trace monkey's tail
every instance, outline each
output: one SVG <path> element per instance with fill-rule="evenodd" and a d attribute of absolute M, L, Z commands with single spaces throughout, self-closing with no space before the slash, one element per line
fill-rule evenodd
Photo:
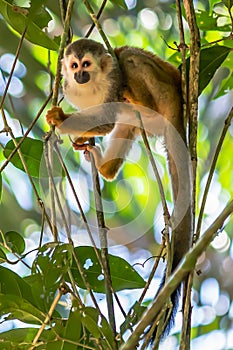
<path fill-rule="evenodd" d="M 170 310 L 166 311 L 165 318 L 166 325 L 162 332 L 161 339 L 162 340 L 166 338 L 169 334 L 175 323 L 175 319 L 177 312 L 179 304 L 180 297 L 181 291 L 181 285 L 183 284 L 180 284 L 175 291 L 171 294 L 170 299 L 172 305 Z M 166 275 L 166 271 L 165 269 L 163 277 L 158 290 L 157 295 L 163 287 L 165 283 Z M 156 327 L 153 333 L 151 340 L 151 342 L 153 342 L 156 336 L 157 332 L 157 327 Z"/>

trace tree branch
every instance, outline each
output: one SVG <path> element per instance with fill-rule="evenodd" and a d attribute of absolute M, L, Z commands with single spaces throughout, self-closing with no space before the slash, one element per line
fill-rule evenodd
<path fill-rule="evenodd" d="M 122 347 L 121 350 L 131 350 L 136 348 L 137 344 L 141 337 L 146 327 L 151 324 L 158 315 L 164 305 L 164 300 L 167 300 L 172 293 L 186 276 L 188 273 L 194 269 L 196 262 L 198 258 L 208 246 L 211 242 L 214 236 L 222 227 L 226 219 L 232 214 L 233 210 L 233 199 L 225 208 L 212 224 L 205 232 L 198 242 L 187 254 L 184 259 L 179 266 L 167 281 L 166 285 L 161 289 L 153 303 L 152 307 L 147 311 L 137 326 L 133 333 Z"/>

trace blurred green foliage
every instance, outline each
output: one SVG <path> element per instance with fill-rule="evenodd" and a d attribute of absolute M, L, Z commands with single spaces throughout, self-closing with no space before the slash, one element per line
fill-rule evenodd
<path fill-rule="evenodd" d="M 15 157 L 1 174 L 0 183 L 1 238 L 0 261 L 5 264 L 0 270 L 1 314 L 8 322 L 15 318 L 30 324 L 43 320 L 55 296 L 57 288 L 73 268 L 72 249 L 68 244 L 56 247 L 44 245 L 53 239 L 49 230 L 43 227 L 43 212 L 33 191 L 19 159 Z M 15 71 L 9 91 L 3 107 L 8 123 L 19 141 L 50 93 L 56 68 L 57 53 L 62 27 L 58 3 L 44 0 L 36 1 L 20 1 L 0 0 L 0 95 L 3 95 L 21 34 L 28 25 L 27 35 L 20 52 L 19 60 L 22 64 Z M 136 261 L 143 263 L 147 257 L 156 254 L 163 227 L 163 216 L 158 188 L 142 142 L 139 138 L 129 155 L 129 162 L 124 165 L 117 181 L 110 183 L 100 180 L 107 226 L 111 228 L 109 236 L 111 246 L 124 245 L 128 248 L 121 251 L 126 261 L 121 258 L 115 264 L 116 270 L 125 281 L 124 289 L 133 279 L 132 274 L 138 278 L 138 288 L 144 286 L 141 274 L 146 278 L 150 272 L 139 268 L 140 274 L 127 272 L 137 253 Z M 203 0 L 195 2 L 198 25 L 201 32 L 202 55 L 199 108 L 197 201 L 197 214 L 216 146 L 232 103 L 233 74 L 232 41 L 229 37 L 232 27 L 229 13 L 232 9 L 232 1 Z M 177 50 L 179 35 L 174 1 L 131 0 L 112 0 L 107 5 L 101 17 L 103 28 L 113 46 L 131 45 L 150 50 L 179 67 L 181 61 L 180 54 Z M 219 329 L 231 332 L 233 313 L 233 282 L 231 274 L 233 266 L 232 217 L 213 243 L 200 259 L 197 269 L 203 273 L 194 279 L 194 318 L 193 339 Z M 64 306 L 59 306 L 51 329 L 44 331 L 41 340 L 48 344 L 46 349 L 58 349 L 61 344 L 59 338 L 67 338 L 75 342 L 82 342 L 93 347 L 97 346 L 90 337 L 90 333 L 100 338 L 98 349 L 110 349 L 113 343 L 112 333 L 106 320 L 102 315 L 98 322 L 99 313 L 93 308 L 76 309 L 78 313 L 71 313 L 67 321 L 61 321 L 61 317 L 67 314 L 67 301 L 63 298 Z M 233 195 L 233 173 L 232 169 L 233 129 L 231 125 L 226 136 L 218 161 L 207 202 L 202 228 L 206 228 L 213 221 Z M 90 167 L 80 154 L 72 152 L 69 138 L 64 136 L 61 151 L 69 170 L 89 223 L 96 232 L 95 211 Z M 44 172 L 45 165 L 41 163 L 43 149 L 41 140 L 48 130 L 43 113 L 24 144 L 23 153 L 26 157 L 35 186 L 45 206 L 49 206 L 48 180 Z M 62 198 L 61 202 L 67 211 L 72 234 L 76 245 L 89 244 L 80 211 L 68 191 L 69 186 L 62 170 L 58 168 L 55 174 L 55 180 Z M 35 336 L 35 330 L 31 328 L 7 331 L 16 325 L 6 322 L 6 332 L 1 334 L 0 349 L 29 349 Z M 166 168 L 166 158 L 163 142 L 159 139 L 150 141 L 163 183 L 168 205 L 172 206 L 169 177 Z M 72 25 L 75 38 L 84 36 L 92 22 L 82 1 L 76 1 L 73 12 Z M 1 167 L 14 147 L 8 132 L 0 133 L 0 161 Z M 212 291 L 216 298 L 207 302 L 202 300 L 203 282 L 210 277 L 217 281 L 218 288 Z M 64 227 L 59 223 L 59 240 L 66 241 Z M 127 294 L 127 310 L 135 303 L 132 294 Z M 97 13 L 101 2 L 92 0 L 91 4 Z M 97 40 L 102 40 L 95 29 L 90 37 Z M 77 349 L 71 342 L 65 342 L 65 349 Z M 68 111 L 73 109 L 64 100 L 61 105 Z M 0 120 L 0 129 L 4 130 L 5 124 Z M 189 33 L 186 27 L 186 39 L 189 44 Z M 41 244 L 36 256 L 33 251 Z M 29 275 L 32 264 L 34 273 Z M 74 274 L 75 281 L 81 277 Z M 119 283 L 117 290 L 123 289 Z M 24 263 L 19 262 L 22 255 Z M 98 266 L 98 275 L 102 269 Z M 202 315 L 200 321 L 196 315 Z M 15 272 L 9 270 L 16 267 Z M 83 288 L 83 284 L 76 283 Z M 207 288 L 206 293 L 212 290 Z M 94 318 L 95 322 L 89 323 Z"/>

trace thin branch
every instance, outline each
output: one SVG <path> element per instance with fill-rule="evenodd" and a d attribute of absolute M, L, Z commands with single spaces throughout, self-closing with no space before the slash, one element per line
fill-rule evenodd
<path fill-rule="evenodd" d="M 197 141 L 198 119 L 198 98 L 199 76 L 200 54 L 200 36 L 198 27 L 196 21 L 195 11 L 193 6 L 193 2 L 188 0 L 184 0 L 184 6 L 187 20 L 190 32 L 191 41 L 190 44 L 190 59 L 189 82 L 189 86 L 188 105 L 187 107 L 189 115 L 189 142 L 192 165 L 193 191 L 193 217 L 195 221 L 196 195 L 196 180 L 197 158 Z M 193 228 L 195 226 L 193 222 Z"/>
<path fill-rule="evenodd" d="M 20 38 L 20 39 L 16 52 L 15 57 L 10 74 L 8 78 L 8 79 L 3 95 L 2 99 L 0 103 L 0 110 L 2 109 L 3 105 L 4 102 L 10 85 L 14 71 L 15 67 L 17 63 L 20 51 L 22 47 L 23 42 L 26 34 L 27 28 L 27 26 L 26 26 Z"/>
<path fill-rule="evenodd" d="M 31 350 L 35 349 L 36 344 L 38 341 L 42 333 L 46 326 L 50 321 L 54 311 L 61 297 L 69 292 L 69 288 L 64 282 L 59 288 L 58 293 L 53 302 L 44 321 L 38 331 L 32 343 L 33 346 L 29 349 Z"/>
<path fill-rule="evenodd" d="M 108 0 L 103 0 L 103 1 L 99 10 L 96 16 L 96 18 L 98 21 L 101 16 L 106 5 Z M 85 35 L 85 37 L 87 37 L 88 38 L 92 32 L 95 27 L 95 24 L 94 21 Z"/>
<path fill-rule="evenodd" d="M 170 219 L 170 214 L 167 205 L 164 191 L 162 182 L 155 162 L 147 137 L 142 120 L 141 115 L 138 111 L 135 110 L 136 117 L 139 118 L 141 135 L 146 148 L 147 154 L 150 162 L 152 166 L 153 171 L 158 184 L 160 195 L 161 200 L 163 208 L 163 212 L 164 222 L 165 226 L 163 235 L 164 235 L 167 247 L 167 260 L 166 277 L 170 275 L 172 262 L 172 258 L 171 258 L 173 255 L 171 249 L 172 249 L 172 245 L 169 238 L 169 227 L 172 227 L 172 223 Z"/>
<path fill-rule="evenodd" d="M 150 325 L 151 323 L 160 312 L 164 305 L 164 300 L 167 300 L 169 297 L 183 280 L 184 280 L 188 273 L 194 269 L 196 262 L 198 258 L 206 249 L 216 234 L 222 227 L 225 221 L 233 212 L 233 199 L 225 208 L 212 224 L 205 232 L 201 237 L 195 246 L 189 250 L 184 259 L 175 271 L 170 277 L 167 282 L 162 289 L 161 289 L 153 303 L 152 307 L 148 310 L 135 329 L 133 334 L 129 337 L 125 344 L 122 346 L 121 350 L 131 350 L 136 348 L 138 342 L 146 327 Z"/>
<path fill-rule="evenodd" d="M 179 27 L 180 39 L 180 43 L 178 46 L 178 48 L 181 53 L 182 64 L 181 67 L 181 81 L 182 87 L 183 107 L 183 114 L 184 126 L 186 130 L 186 128 L 189 117 L 187 113 L 187 101 L 188 97 L 187 86 L 187 80 L 186 59 L 186 52 L 188 47 L 187 46 L 185 42 L 184 30 L 183 23 L 181 7 L 181 2 L 180 0 L 176 0 L 176 7 L 178 23 Z"/>
<path fill-rule="evenodd" d="M 49 143 L 45 141 L 44 148 L 44 156 L 49 178 L 49 182 L 50 196 L 52 192 L 52 196 L 53 194 L 54 198 L 52 201 L 54 205 L 53 209 L 55 212 L 55 199 L 61 216 L 62 221 L 64 225 L 66 233 L 69 243 L 72 243 L 72 241 L 69 226 L 67 222 L 66 216 L 63 209 L 56 186 L 53 176 L 53 167 L 51 161 L 51 157 L 49 157 L 49 148 L 48 150 Z M 56 224 L 53 221 L 52 226 L 52 231 L 53 235 L 57 235 L 57 228 L 53 226 Z M 56 242 L 58 237 L 54 236 Z"/>
<path fill-rule="evenodd" d="M 162 257 L 162 255 L 166 245 L 166 243 L 165 239 L 163 239 L 162 244 L 161 243 L 157 258 L 156 259 L 152 268 L 146 284 L 141 295 L 139 299 L 139 303 L 141 304 L 146 294 L 152 280 L 154 276 L 155 272 L 157 269 L 159 263 Z"/>
<path fill-rule="evenodd" d="M 152 166 L 153 171 L 158 184 L 160 195 L 161 200 L 163 208 L 163 212 L 165 224 L 165 226 L 170 226 L 170 216 L 166 201 L 165 195 L 162 182 L 156 165 L 148 140 L 146 134 L 143 124 L 140 112 L 139 113 L 136 109 L 135 111 L 136 117 L 137 117 L 140 123 L 140 129 L 142 138 L 145 145 L 148 156 L 149 159 Z"/>
<path fill-rule="evenodd" d="M 96 309 L 98 311 L 101 316 L 102 314 L 97 301 L 91 288 L 89 283 L 86 279 L 86 275 L 80 262 L 76 254 L 74 248 L 73 250 L 73 254 L 74 260 L 76 264 L 81 277 L 83 282 L 85 286 L 85 287 L 89 293 L 93 303 Z"/>
<path fill-rule="evenodd" d="M 198 119 L 198 107 L 199 77 L 200 55 L 200 35 L 196 20 L 195 12 L 193 2 L 188 0 L 184 0 L 183 2 L 190 33 L 190 58 L 189 81 L 187 101 L 187 115 L 189 118 L 189 144 L 192 166 L 192 209 L 193 213 L 192 232 L 194 232 L 195 226 L 196 202 L 196 182 L 197 160 L 197 141 Z M 180 345 L 180 350 L 189 350 L 190 346 L 190 340 L 191 320 L 190 318 L 182 323 L 182 334 Z M 183 301 L 183 307 L 184 313 L 190 315 L 191 313 L 191 283 L 187 283 L 186 282 L 187 289 Z M 187 279 L 191 282 L 193 278 L 193 271 Z"/>
<path fill-rule="evenodd" d="M 8 127 L 7 121 L 4 110 L 2 108 L 1 113 L 2 113 L 4 122 L 6 126 L 16 149 L 25 172 L 27 175 L 33 190 L 37 199 L 37 201 L 39 205 L 42 209 L 44 215 L 51 229 L 51 223 L 48 215 L 44 208 L 44 204 L 39 195 L 39 193 L 34 182 L 33 178 L 30 173 L 26 162 L 24 157 L 20 149 L 19 144 L 16 139 L 13 132 L 9 126 Z"/>
<path fill-rule="evenodd" d="M 102 27 L 99 22 L 96 15 L 95 15 L 94 11 L 89 2 L 90 1 L 84 0 L 82 0 L 87 9 L 88 12 L 93 21 L 93 22 L 98 30 L 104 42 L 107 47 L 110 54 L 114 57 L 115 57 L 115 55 L 114 51 L 111 46 L 108 39 L 103 30 Z"/>
<path fill-rule="evenodd" d="M 70 24 L 74 2 L 76 0 L 69 0 L 67 6 L 66 14 L 65 16 L 64 29 L 61 38 L 61 40 L 58 53 L 57 66 L 54 84 L 52 101 L 52 105 L 56 107 L 58 99 L 58 94 L 61 77 L 61 61 L 63 57 L 65 48 L 67 44 L 68 32 L 69 32 Z"/>
<path fill-rule="evenodd" d="M 103 208 L 102 202 L 100 185 L 98 173 L 96 168 L 92 154 L 90 154 L 91 158 L 92 171 L 93 185 L 93 189 L 95 200 L 97 221 L 98 225 L 100 242 L 101 252 L 105 284 L 105 289 L 107 304 L 109 321 L 113 331 L 114 335 L 116 335 L 116 328 L 114 307 L 113 303 L 112 286 L 111 273 L 109 264 L 108 253 L 107 229 L 105 223 Z M 92 138 L 89 143 L 93 146 L 95 143 L 94 139 Z"/>
<path fill-rule="evenodd" d="M 218 159 L 218 157 L 220 154 L 223 143 L 225 139 L 226 134 L 231 124 L 231 123 L 233 116 L 233 106 L 231 110 L 228 115 L 228 116 L 225 121 L 223 129 L 218 143 L 216 149 L 210 168 L 209 174 L 208 177 L 204 191 L 201 204 L 199 216 L 198 219 L 195 240 L 198 240 L 200 235 L 202 221 L 206 202 L 210 187 L 213 176 L 216 166 Z"/>
<path fill-rule="evenodd" d="M 67 41 L 70 24 L 72 13 L 74 2 L 74 0 L 69 0 L 67 6 L 65 17 L 64 25 L 64 29 L 62 34 L 58 53 L 56 73 L 54 83 L 52 99 L 52 105 L 56 107 L 58 100 L 58 96 L 61 77 L 61 61 L 63 57 L 65 48 Z M 52 233 L 56 242 L 58 238 L 58 231 L 57 233 L 55 202 L 56 193 L 54 193 L 54 187 L 52 181 L 52 168 L 53 160 L 52 162 L 53 152 L 53 148 L 55 141 L 56 143 L 56 138 L 53 132 L 54 130 L 54 126 L 51 126 L 51 130 L 47 137 L 46 141 L 48 142 L 48 148 L 46 152 L 47 156 L 46 158 L 47 166 L 49 163 L 51 168 L 48 172 L 50 176 L 49 177 L 50 198 L 51 206 L 51 211 Z M 59 200 L 57 203 L 59 207 L 60 205 Z M 63 18 L 64 13 L 61 17 Z M 68 230 L 67 233 L 68 235 Z"/>
<path fill-rule="evenodd" d="M 6 161 L 3 164 L 0 169 L 0 173 L 3 171 L 8 164 L 12 158 L 16 153 L 21 146 L 24 141 L 29 134 L 40 117 L 42 113 L 46 107 L 52 96 L 52 92 L 50 92 L 50 93 L 46 100 L 41 107 L 36 116 L 21 139 L 20 140 L 15 148 L 8 157 Z M 6 131 L 9 131 L 9 127 L 7 125 Z"/>
<path fill-rule="evenodd" d="M 68 182 L 70 186 L 79 210 L 83 221 L 90 239 L 92 245 L 95 251 L 95 253 L 99 262 L 102 268 L 102 262 L 97 249 L 96 244 L 93 237 L 91 230 L 88 223 L 87 219 L 83 210 L 79 199 L 73 184 L 71 177 L 67 168 L 65 164 L 58 146 L 57 147 L 57 143 L 56 142 L 54 146 L 60 163 L 61 164 L 67 178 Z"/>

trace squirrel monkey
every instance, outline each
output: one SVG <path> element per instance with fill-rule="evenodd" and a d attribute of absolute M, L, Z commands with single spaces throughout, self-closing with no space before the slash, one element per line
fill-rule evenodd
<path fill-rule="evenodd" d="M 115 178 L 135 138 L 140 132 L 140 125 L 136 115 L 135 110 L 139 111 L 146 132 L 151 135 L 164 134 L 168 156 L 168 161 L 172 184 L 173 198 L 175 203 L 172 217 L 173 223 L 174 244 L 172 270 L 176 267 L 190 246 L 191 236 L 191 205 L 189 163 L 186 147 L 186 138 L 182 115 L 181 80 L 179 70 L 150 52 L 141 49 L 125 46 L 114 50 L 117 60 L 115 61 L 102 44 L 89 39 L 82 39 L 72 43 L 67 47 L 62 64 L 62 72 L 64 79 L 63 89 L 65 97 L 76 107 L 81 110 L 70 115 L 64 113 L 60 107 L 54 107 L 46 113 L 47 122 L 51 125 L 55 125 L 63 133 L 73 134 L 76 138 L 74 148 L 92 153 L 97 168 L 104 178 L 111 180 Z M 111 133 L 107 148 L 103 154 L 98 146 L 91 146 L 85 143 L 90 137 L 101 136 Z M 176 291 L 171 297 L 172 303 L 177 304 L 180 291 Z M 174 314 L 178 306 L 174 305 Z"/>

